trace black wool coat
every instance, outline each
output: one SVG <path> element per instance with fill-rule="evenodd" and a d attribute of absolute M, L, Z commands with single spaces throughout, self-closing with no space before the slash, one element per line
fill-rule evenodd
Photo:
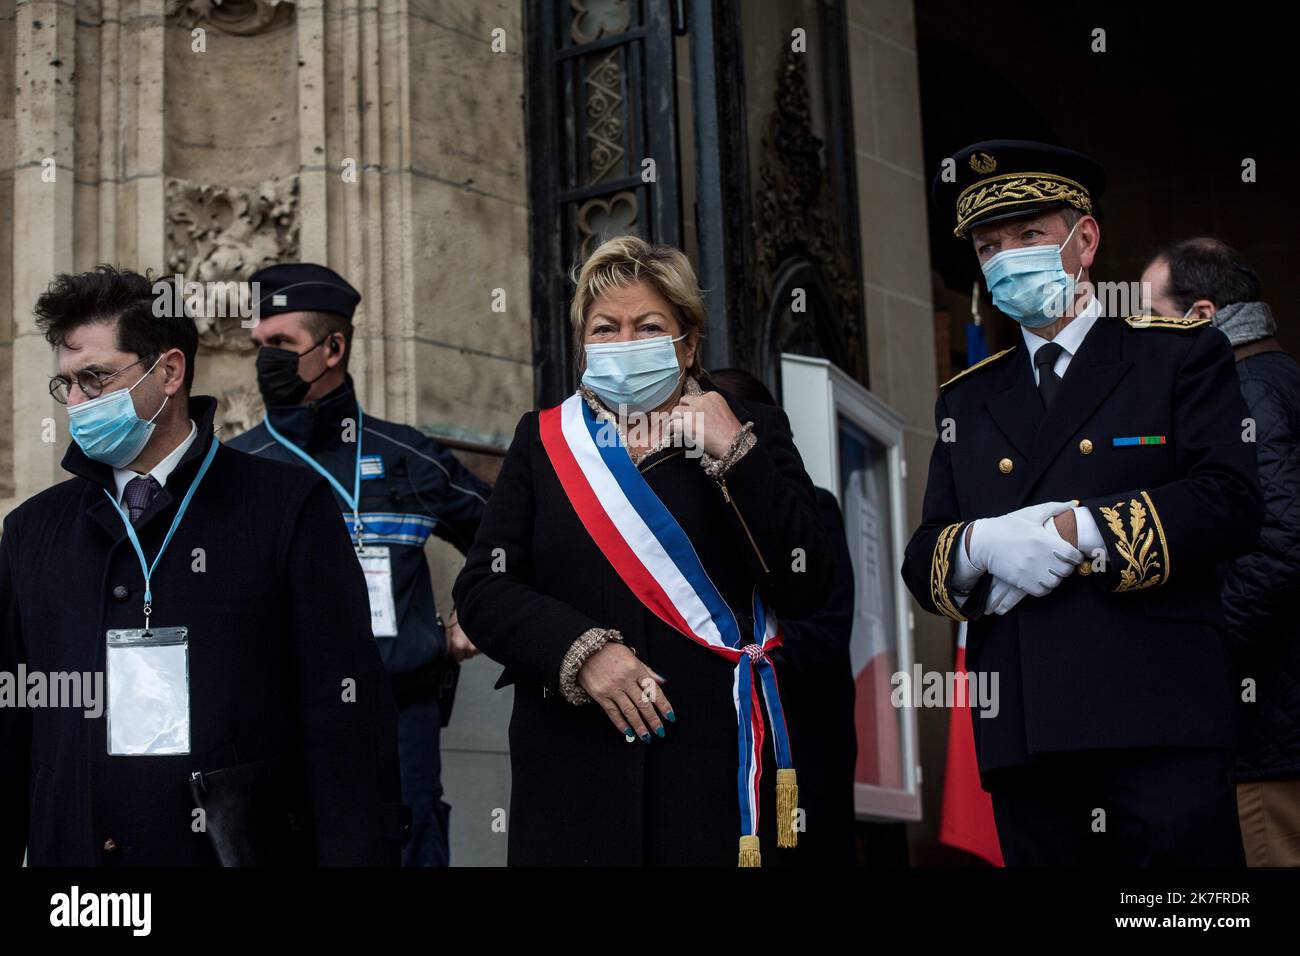
<path fill-rule="evenodd" d="M 815 488 L 819 512 L 833 555 L 832 587 L 824 606 L 813 616 L 781 623 L 786 643 L 777 653 L 781 691 L 789 722 L 792 754 L 798 772 L 799 804 L 805 815 L 805 830 L 799 834 L 797 848 L 779 851 L 776 862 L 794 865 L 852 865 L 855 859 L 855 806 L 854 785 L 857 745 L 854 709 L 856 694 L 850 651 L 855 605 L 855 574 L 840 506 L 830 490 Z"/>
<path fill-rule="evenodd" d="M 1044 409 L 1024 347 L 998 354 L 946 384 L 935 406 L 937 440 L 930 461 L 922 518 L 906 549 L 902 575 L 921 608 L 969 623 L 966 660 L 969 672 L 998 675 L 997 716 L 973 720 L 978 761 L 986 786 L 990 769 L 1026 764 L 1033 756 L 1053 752 L 1126 748 L 1231 748 L 1235 741 L 1235 685 L 1215 566 L 1251 548 L 1264 517 L 1253 446 L 1242 438 L 1246 413 L 1227 338 L 1201 320 L 1101 316 L 1073 356 L 1049 409 Z M 983 613 L 992 577 L 985 573 L 959 608 L 950 581 L 968 523 L 1042 502 L 1074 500 L 1091 511 L 1104 547 L 1044 597 L 1027 596 L 1004 617 Z M 1163 437 L 1163 442 L 1124 444 L 1124 438 Z"/>
<path fill-rule="evenodd" d="M 1255 422 L 1257 459 L 1266 512 L 1263 528 L 1251 552 L 1221 569 L 1225 619 L 1238 651 L 1239 677 L 1255 681 L 1255 699 L 1240 701 L 1241 737 L 1236 767 L 1239 780 L 1265 780 L 1300 776 L 1300 626 L 1294 613 L 1300 596 L 1300 365 L 1283 351 L 1267 351 L 1242 359 L 1236 363 L 1244 399 Z"/>
<path fill-rule="evenodd" d="M 688 864 L 736 866 L 739 831 L 737 723 L 732 698 L 734 666 L 665 625 L 638 601 L 594 544 L 566 497 L 539 437 L 536 411 L 522 417 L 455 591 L 460 620 L 471 640 L 506 668 L 502 683 L 513 683 L 515 698 L 509 733 L 512 769 L 508 859 L 512 865 L 605 865 Z M 723 393 L 740 422 L 753 421 L 757 444 L 724 475 L 727 492 L 679 447 L 660 450 L 638 464 L 648 484 L 685 530 L 711 578 L 750 634 L 747 611 L 754 586 L 779 616 L 808 616 L 820 608 L 831 580 L 830 555 L 809 481 L 781 409 L 741 401 Z M 664 690 L 677 716 L 661 740 L 628 743 L 594 702 L 574 707 L 557 692 L 561 660 L 578 636 L 593 627 L 616 628 L 642 661 L 666 678 Z M 773 826 L 775 772 L 769 727 L 761 784 L 760 836 L 765 852 L 776 849 Z M 805 565 L 791 555 L 803 548 Z"/>
<path fill-rule="evenodd" d="M 395 709 L 370 629 L 366 586 L 328 484 L 308 470 L 256 458 L 222 446 L 216 456 L 153 577 L 153 626 L 188 626 L 192 753 L 184 756 L 108 756 L 105 718 L 87 719 L 80 708 L 0 709 L 0 850 L 6 863 L 45 866 L 216 865 L 207 834 L 193 832 L 189 774 L 278 759 L 305 797 L 302 812 L 313 858 L 322 865 L 397 864 L 401 831 Z M 112 468 L 88 459 L 74 443 L 62 463 L 75 476 L 32 497 L 7 516 L 0 544 L 0 671 L 102 672 L 105 667 L 107 629 L 142 627 L 143 575 L 119 513 L 103 490 L 115 491 Z M 135 527 L 147 558 L 152 560 L 213 439 L 214 398 L 193 397 L 189 408 L 199 434 Z M 355 702 L 344 701 L 344 681 L 355 681 Z"/>

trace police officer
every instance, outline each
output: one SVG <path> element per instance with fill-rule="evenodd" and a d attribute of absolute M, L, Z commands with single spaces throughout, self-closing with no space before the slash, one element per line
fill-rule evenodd
<path fill-rule="evenodd" d="M 310 467 L 329 479 L 370 586 L 371 624 L 398 705 L 400 762 L 403 798 L 413 811 L 412 836 L 403 851 L 403 866 L 445 866 L 448 862 L 448 806 L 442 798 L 439 735 L 449 716 L 459 662 L 477 652 L 456 623 L 454 610 L 445 626 L 437 612 L 423 544 L 433 533 L 465 552 L 473 541 L 490 488 L 467 471 L 447 449 L 414 428 L 368 416 L 358 402 L 347 367 L 353 334 L 352 318 L 361 295 L 335 271 L 312 263 L 269 266 L 250 277 L 259 284 L 260 319 L 250 335 L 257 346 L 257 379 L 267 412 L 263 422 L 229 443 L 252 454 Z"/>
<path fill-rule="evenodd" d="M 990 793 L 1003 852 L 1008 864 L 1242 864 L 1243 856 L 1229 771 L 1234 741 L 1234 685 L 1215 576 L 1215 565 L 1251 548 L 1263 517 L 1252 446 L 1242 440 L 1243 406 L 1228 341 L 1204 319 L 1104 315 L 1088 281 L 1101 238 L 1094 207 L 1106 181 L 1100 165 L 1077 152 L 1025 141 L 989 141 L 966 147 L 935 177 L 934 201 L 953 217 L 955 236 L 970 239 L 995 305 L 1021 325 L 1020 343 L 981 362 L 941 385 L 922 521 L 907 546 L 902 574 L 924 609 L 968 624 L 968 667 L 999 675 L 1000 702 L 995 716 L 973 721 L 982 783 Z"/>

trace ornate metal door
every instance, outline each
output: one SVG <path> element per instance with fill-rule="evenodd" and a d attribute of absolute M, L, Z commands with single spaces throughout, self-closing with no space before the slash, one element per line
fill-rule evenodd
<path fill-rule="evenodd" d="M 681 28 L 679 4 L 668 0 L 526 0 L 528 141 L 533 281 L 535 388 L 539 405 L 555 404 L 572 389 L 576 376 L 568 307 L 572 294 L 570 271 L 605 238 L 632 233 L 652 241 L 680 245 L 681 221 L 676 117 L 674 27 Z"/>

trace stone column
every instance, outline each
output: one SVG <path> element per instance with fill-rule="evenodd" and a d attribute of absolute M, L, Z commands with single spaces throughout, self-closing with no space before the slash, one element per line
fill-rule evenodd
<path fill-rule="evenodd" d="M 73 79 L 77 67 L 75 45 L 76 15 L 72 6 L 53 0 L 40 0 L 16 5 L 13 67 L 15 81 L 12 210 L 13 233 L 12 300 L 14 319 L 9 388 L 13 446 L 12 494 L 20 501 L 55 481 L 58 461 L 66 438 L 66 419 L 48 393 L 47 384 L 55 369 L 51 351 L 36 327 L 30 308 L 54 272 L 69 270 L 73 264 L 74 137 L 76 101 Z"/>

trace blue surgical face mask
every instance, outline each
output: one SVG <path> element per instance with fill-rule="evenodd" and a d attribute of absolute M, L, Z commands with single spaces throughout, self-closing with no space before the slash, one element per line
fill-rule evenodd
<path fill-rule="evenodd" d="M 1073 299 L 1082 267 L 1074 277 L 1069 276 L 1062 267 L 1061 250 L 1071 239 L 1077 226 L 1077 221 L 1062 245 L 1034 245 L 1006 250 L 993 256 L 982 267 L 993 304 L 996 308 L 1028 328 L 1044 327 L 1060 319 Z"/>
<path fill-rule="evenodd" d="M 161 359 L 161 354 L 147 372 L 128 389 L 121 389 L 74 406 L 69 406 L 69 425 L 72 438 L 88 457 L 116 468 L 122 468 L 137 458 L 149 440 L 155 428 L 154 421 L 168 402 L 166 395 L 156 414 L 147 422 L 137 415 L 131 393 L 152 371 Z"/>
<path fill-rule="evenodd" d="M 675 339 L 666 335 L 653 338 L 626 342 L 591 344 L 585 346 L 586 368 L 581 380 L 613 410 L 623 406 L 633 412 L 646 412 L 656 408 L 670 396 L 677 386 L 682 372 L 674 345 L 687 336 L 683 335 Z"/>

